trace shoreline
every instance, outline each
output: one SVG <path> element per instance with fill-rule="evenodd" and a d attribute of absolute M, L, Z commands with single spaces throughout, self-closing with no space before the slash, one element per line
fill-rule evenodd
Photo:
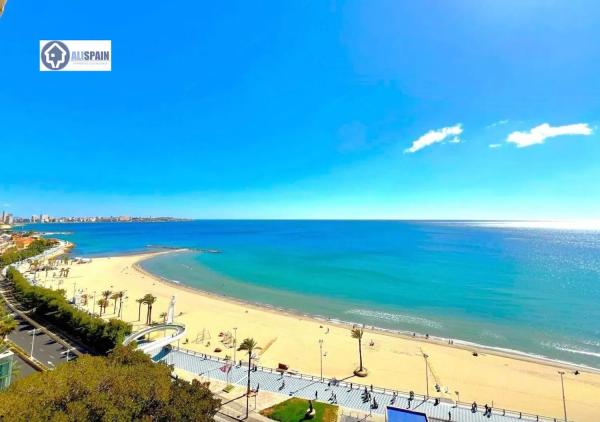
<path fill-rule="evenodd" d="M 414 337 L 409 331 L 395 330 L 369 325 L 364 326 L 365 333 L 376 333 L 392 337 L 408 340 L 425 342 L 472 352 L 485 353 L 501 357 L 546 365 L 551 365 L 560 369 L 579 370 L 600 374 L 600 368 L 551 358 L 546 356 L 534 354 L 519 350 L 489 346 L 460 339 L 442 337 L 430 335 L 426 339 L 425 334 L 416 332 Z M 362 326 L 362 323 L 329 318 L 324 316 L 305 313 L 258 302 L 252 302 L 224 294 L 208 291 L 155 274 L 145 269 L 141 266 L 143 262 L 163 254 L 190 252 L 189 248 L 182 248 L 167 251 L 113 255 L 117 257 L 126 256 L 140 258 L 131 266 L 138 272 L 168 286 L 212 299 L 221 300 L 236 305 L 250 307 L 256 310 L 271 312 L 318 323 L 326 323 L 341 328 L 350 330 L 354 326 Z M 452 344 L 448 343 L 450 339 Z"/>
<path fill-rule="evenodd" d="M 155 246 L 148 251 L 139 250 L 115 254 L 91 256 L 90 259 L 104 259 L 128 257 L 137 259 L 132 265 L 133 269 L 144 275 L 168 286 L 208 298 L 223 301 L 234 305 L 250 307 L 254 309 L 322 324 L 324 323 L 348 330 L 355 326 L 360 326 L 364 323 L 329 318 L 325 316 L 306 313 L 291 309 L 258 302 L 252 302 L 224 294 L 205 290 L 152 273 L 141 266 L 143 262 L 161 255 L 188 252 L 207 253 L 209 252 L 184 247 L 175 248 Z M 399 338 L 410 341 L 418 341 L 472 352 L 485 353 L 496 356 L 527 362 L 553 366 L 560 369 L 577 370 L 600 374 L 600 368 L 559 359 L 515 349 L 490 346 L 461 339 L 431 335 L 427 338 L 425 333 L 416 332 L 416 337 L 410 331 L 396 330 L 370 325 L 364 325 L 365 333 L 376 333 L 395 338 Z M 62 253 L 71 254 L 75 244 L 59 239 L 55 239 L 65 243 Z M 452 339 L 452 344 L 447 342 Z"/>
<path fill-rule="evenodd" d="M 126 292 L 121 319 L 129 323 L 138 331 L 150 311 L 146 305 L 138 305 L 137 299 L 151 293 L 156 298 L 151 317 L 152 321 L 161 321 L 174 295 L 176 299 L 175 314 L 176 321 L 185 325 L 188 333 L 181 346 L 196 353 L 237 360 L 245 356 L 232 345 L 233 339 L 253 338 L 263 348 L 255 363 L 261 366 L 275 368 L 282 363 L 298 373 L 316 376 L 321 372 L 324 378 L 346 380 L 398 391 L 411 391 L 422 395 L 426 392 L 443 400 L 455 400 L 459 390 L 461 402 L 492 403 L 495 408 L 514 409 L 534 415 L 560 415 L 562 410 L 558 369 L 565 369 L 569 404 L 577 421 L 593 421 L 600 405 L 600 373 L 596 369 L 472 345 L 455 340 L 453 345 L 437 337 L 424 338 L 381 329 L 365 329 L 362 352 L 369 373 L 367 378 L 356 379 L 352 373 L 359 364 L 357 342 L 349 333 L 352 323 L 327 319 L 254 303 L 206 291 L 167 279 L 144 269 L 140 264 L 161 254 L 186 252 L 187 248 L 94 258 L 85 264 L 70 266 L 70 276 L 64 280 L 66 289 L 75 288 L 93 299 L 82 306 L 90 312 L 97 308 L 95 301 L 98 293 L 106 290 Z M 116 305 L 111 302 L 103 318 L 114 318 Z M 40 282 L 52 288 L 56 282 L 51 274 Z M 426 372 L 430 379 L 426 385 Z"/>

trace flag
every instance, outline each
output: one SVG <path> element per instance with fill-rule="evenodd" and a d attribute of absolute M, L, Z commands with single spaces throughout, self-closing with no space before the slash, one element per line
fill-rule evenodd
<path fill-rule="evenodd" d="M 225 373 L 229 373 L 230 372 L 232 368 L 232 364 L 229 362 L 224 365 L 224 366 L 219 368 L 219 370 Z"/>

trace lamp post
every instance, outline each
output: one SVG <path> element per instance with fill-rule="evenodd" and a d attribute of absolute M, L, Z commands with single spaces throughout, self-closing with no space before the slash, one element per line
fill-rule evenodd
<path fill-rule="evenodd" d="M 320 376 L 322 382 L 323 380 L 323 339 L 319 339 L 320 353 Z"/>
<path fill-rule="evenodd" d="M 236 360 L 237 342 L 237 327 L 234 327 L 234 339 L 233 343 L 234 351 L 233 364 L 236 365 L 237 360 Z"/>
<path fill-rule="evenodd" d="M 95 315 L 95 311 L 96 303 L 95 299 L 96 295 L 96 291 L 94 291 L 93 294 L 93 308 L 92 315 Z"/>
<path fill-rule="evenodd" d="M 32 333 L 32 340 L 31 347 L 30 358 L 34 359 L 33 358 L 34 343 L 36 332 L 36 328 L 35 328 L 31 331 Z"/>
<path fill-rule="evenodd" d="M 560 375 L 561 380 L 562 396 L 563 403 L 564 417 L 565 422 L 567 422 L 567 416 L 566 405 L 564 388 L 564 384 L 563 377 L 565 373 L 564 371 L 558 371 L 558 372 Z"/>
<path fill-rule="evenodd" d="M 70 360 L 70 352 L 75 350 L 75 348 L 71 347 L 67 347 L 66 351 L 64 353 L 65 358 L 68 363 Z"/>
<path fill-rule="evenodd" d="M 424 353 L 423 352 L 423 356 L 425 365 L 425 369 L 426 387 L 426 397 L 429 398 L 429 393 L 428 374 L 428 365 L 427 360 L 429 356 L 428 354 Z"/>

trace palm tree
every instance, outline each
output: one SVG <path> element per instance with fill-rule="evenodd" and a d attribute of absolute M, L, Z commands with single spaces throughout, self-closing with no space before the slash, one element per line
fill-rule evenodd
<path fill-rule="evenodd" d="M 103 310 L 104 312 L 106 308 L 109 304 L 109 301 L 105 298 L 101 298 L 97 302 L 100 308 L 100 316 L 102 316 Z"/>
<path fill-rule="evenodd" d="M 111 300 L 114 300 L 113 314 L 117 314 L 116 313 L 117 300 L 121 297 L 122 297 L 123 292 L 114 292 L 110 297 Z M 121 296 L 119 296 L 120 294 Z"/>
<path fill-rule="evenodd" d="M 82 304 L 83 306 L 87 306 L 88 302 L 88 298 L 89 298 L 88 294 L 82 294 L 81 296 Z"/>
<path fill-rule="evenodd" d="M 147 316 L 146 325 L 150 325 L 152 320 L 151 315 L 152 317 L 152 309 L 153 305 L 156 301 L 156 297 L 151 294 L 146 294 L 144 297 L 144 302 L 147 306 Z"/>
<path fill-rule="evenodd" d="M 6 339 L 7 335 L 13 331 L 17 328 L 17 323 L 15 319 L 10 315 L 4 314 L 3 310 L 0 310 L 0 343 Z"/>
<path fill-rule="evenodd" d="M 159 316 L 163 319 L 163 323 L 166 324 L 167 313 L 166 312 L 162 312 Z"/>
<path fill-rule="evenodd" d="M 122 315 L 122 306 L 123 298 L 125 294 L 125 291 L 120 291 L 117 293 L 119 301 L 119 306 L 118 317 L 121 317 Z"/>
<path fill-rule="evenodd" d="M 107 301 L 112 293 L 110 290 L 106 290 L 102 292 L 102 297 L 103 295 L 104 299 L 107 299 Z"/>
<path fill-rule="evenodd" d="M 253 352 L 261 349 L 253 338 L 246 338 L 240 345 L 239 350 L 244 350 L 248 352 L 248 373 L 247 377 L 246 410 L 246 419 L 248 419 L 249 407 L 250 382 L 251 364 Z"/>
<path fill-rule="evenodd" d="M 141 319 L 141 307 L 143 303 L 144 305 L 144 297 L 140 298 L 135 300 L 138 304 L 139 305 L 138 310 L 138 321 L 142 320 Z"/>
<path fill-rule="evenodd" d="M 362 350 L 362 340 L 364 333 L 364 324 L 363 327 L 356 327 L 352 328 L 351 333 L 351 337 L 358 340 L 359 356 L 359 367 L 353 373 L 358 376 L 363 377 L 367 376 L 367 370 L 363 367 Z"/>

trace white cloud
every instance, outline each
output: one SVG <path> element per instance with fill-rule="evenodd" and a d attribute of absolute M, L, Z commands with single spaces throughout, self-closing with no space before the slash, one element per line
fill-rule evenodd
<path fill-rule="evenodd" d="M 497 144 L 489 144 L 489 147 L 494 149 L 497 148 L 501 147 L 503 145 L 501 144 L 495 143 Z"/>
<path fill-rule="evenodd" d="M 587 136 L 592 134 L 592 130 L 587 123 L 582 123 L 567 125 L 553 127 L 546 123 L 544 123 L 528 131 L 522 132 L 517 131 L 510 134 L 507 138 L 507 142 L 516 144 L 518 148 L 526 147 L 537 144 L 543 144 L 546 139 L 549 138 L 566 135 L 583 135 Z"/>
<path fill-rule="evenodd" d="M 411 147 L 404 150 L 405 153 L 413 153 L 436 143 L 444 142 L 448 137 L 452 136 L 451 143 L 460 143 L 460 138 L 458 137 L 463 131 L 461 123 L 456 125 L 435 130 L 431 130 L 414 141 L 413 142 Z"/>
<path fill-rule="evenodd" d="M 508 119 L 504 119 L 495 122 L 487 126 L 487 128 L 491 128 L 504 125 L 510 122 L 509 121 Z"/>

